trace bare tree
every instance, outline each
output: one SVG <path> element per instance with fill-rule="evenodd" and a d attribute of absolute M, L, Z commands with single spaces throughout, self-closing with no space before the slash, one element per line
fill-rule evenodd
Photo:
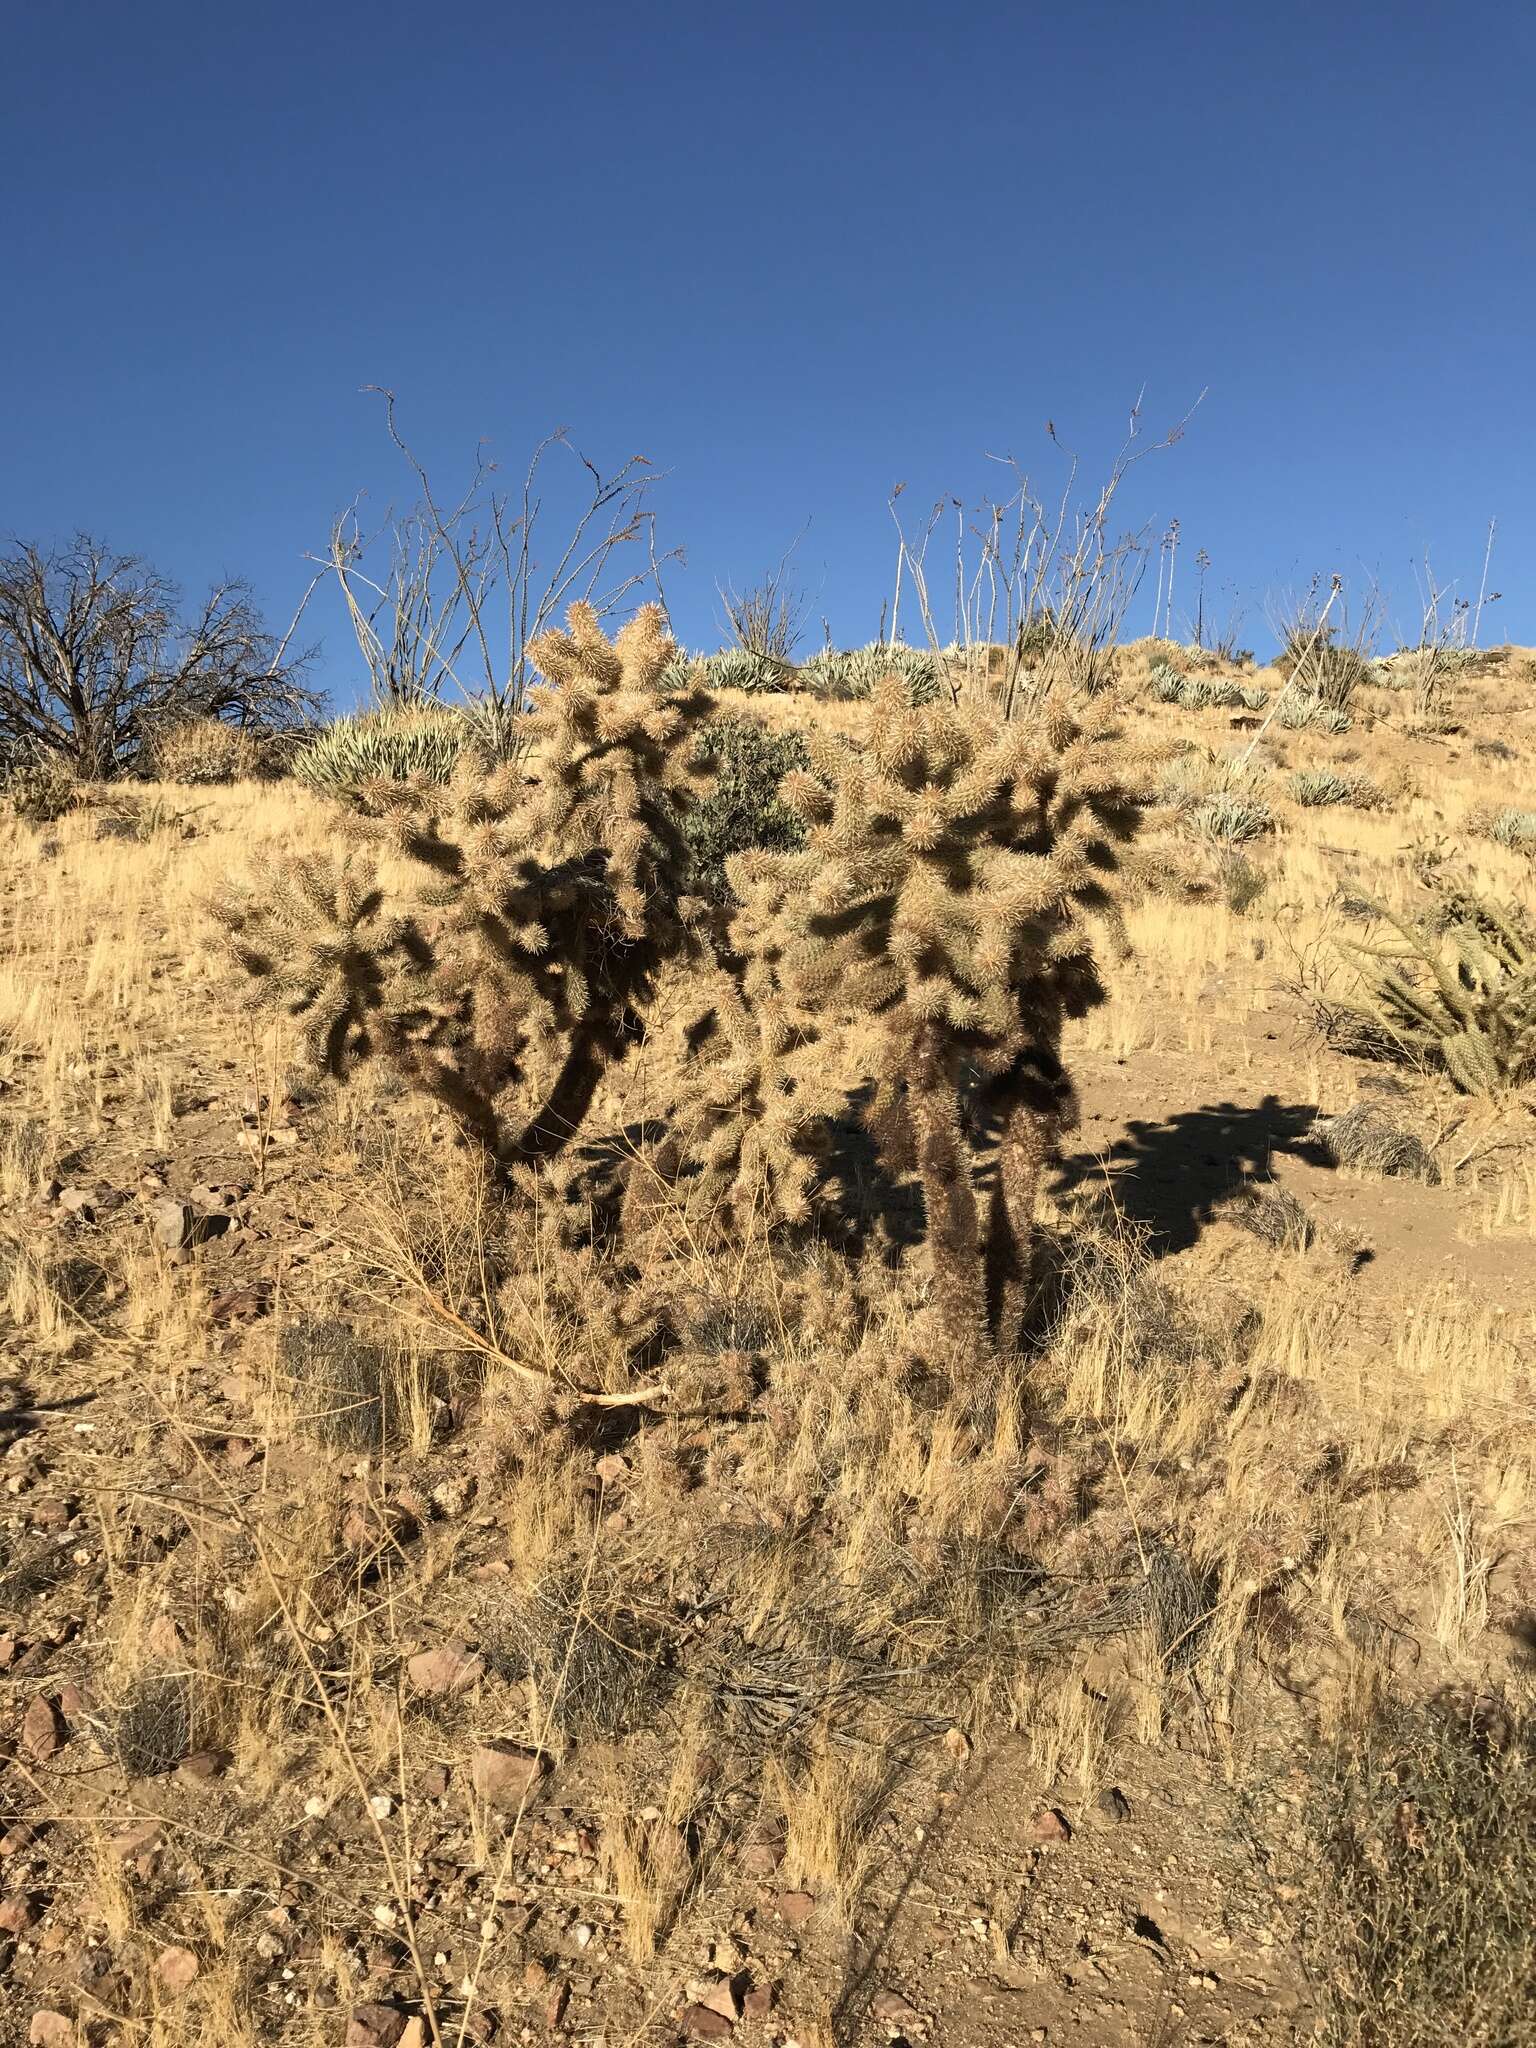
<path fill-rule="evenodd" d="M 809 598 L 791 576 L 791 561 L 805 529 L 801 530 L 774 568 L 740 595 L 731 587 L 718 589 L 735 642 L 747 651 L 789 664 L 801 637 Z"/>
<path fill-rule="evenodd" d="M 290 634 L 280 643 L 267 631 L 247 585 L 235 578 L 215 585 L 196 614 L 186 616 L 177 586 L 136 556 L 120 555 L 88 535 L 78 535 L 68 545 L 46 552 L 35 544 L 17 543 L 0 561 L 0 747 L 40 750 L 62 758 L 82 777 L 101 780 L 131 768 L 154 726 L 190 717 L 215 718 L 245 730 L 282 731 L 307 720 L 321 701 L 301 684 L 308 657 L 289 653 Z"/>
<path fill-rule="evenodd" d="M 1057 684 L 1093 690 L 1107 678 L 1110 651 L 1140 583 L 1151 546 L 1147 528 L 1117 536 L 1109 528 L 1116 496 L 1130 471 L 1149 454 L 1177 444 L 1204 395 L 1157 443 L 1141 444 L 1141 397 L 1132 408 L 1127 434 L 1097 497 L 1077 503 L 1078 457 L 1067 453 L 1067 473 L 1058 497 L 1048 502 L 1013 458 L 988 457 L 1011 472 L 1014 489 L 1002 500 L 987 498 L 969 515 L 959 497 L 939 500 L 923 523 L 909 533 L 896 506 L 903 484 L 891 492 L 890 511 L 898 533 L 897 580 L 891 609 L 893 638 L 905 579 L 911 583 L 922 628 L 932 651 L 948 656 L 949 686 L 956 697 L 977 686 L 996 692 L 1006 716 Z M 931 541 L 948 528 L 952 514 L 955 537 L 952 641 L 945 650 L 938 622 L 940 601 L 930 584 L 927 557 Z M 1046 436 L 1061 449 L 1053 422 L 1046 422 Z M 1002 675 L 994 673 L 994 649 L 1002 650 Z"/>
<path fill-rule="evenodd" d="M 662 571 L 681 551 L 658 553 L 650 494 L 659 477 L 645 457 L 632 456 L 611 473 L 602 472 L 558 429 L 538 445 L 516 493 L 496 489 L 496 465 L 479 452 L 466 489 L 456 500 L 439 499 L 424 464 L 400 430 L 394 393 L 380 389 L 389 437 L 412 471 L 420 494 L 414 509 L 365 536 L 354 507 L 334 526 L 326 555 L 311 557 L 321 573 L 337 577 L 377 701 L 393 705 L 441 698 L 451 687 L 484 717 L 489 742 L 514 748 L 519 714 L 536 676 L 528 653 L 531 643 L 578 598 L 607 617 L 634 591 L 648 591 L 664 601 Z M 546 483 L 560 493 L 561 478 L 545 470 L 547 459 L 567 458 L 566 485 L 553 511 L 544 504 Z M 547 563 L 536 550 L 553 524 L 554 538 Z"/>

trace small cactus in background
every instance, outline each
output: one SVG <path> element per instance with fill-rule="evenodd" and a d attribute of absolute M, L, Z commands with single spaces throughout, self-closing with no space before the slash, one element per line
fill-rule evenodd
<path fill-rule="evenodd" d="M 251 734 L 213 718 L 185 720 L 152 732 L 147 746 L 148 764 L 157 780 L 196 786 L 222 785 L 253 779 L 263 771 L 263 752 L 260 742 Z"/>
<path fill-rule="evenodd" d="M 530 651 L 548 682 L 523 720 L 528 759 L 494 766 L 465 753 L 446 788 L 426 779 L 377 785 L 353 832 L 414 864 L 421 886 L 394 903 L 359 857 L 290 863 L 272 886 L 228 893 L 217 906 L 238 963 L 253 980 L 253 1001 L 303 1017 L 311 1055 L 338 1079 L 369 1055 L 382 1055 L 410 1082 L 442 1102 L 504 1173 L 557 1156 L 582 1124 L 602 1074 L 644 1036 L 643 1013 L 663 968 L 699 956 L 695 904 L 683 893 L 689 868 L 682 823 L 702 773 L 694 742 L 713 702 L 702 691 L 670 697 L 655 687 L 676 653 L 657 606 L 644 607 L 610 644 L 590 607 L 575 605 L 566 631 L 544 634 Z M 553 1077 L 524 1102 L 533 1072 Z"/>
<path fill-rule="evenodd" d="M 38 748 L 17 751 L 0 766 L 0 793 L 19 819 L 32 824 L 52 823 L 79 806 L 84 785 L 61 757 Z"/>
<path fill-rule="evenodd" d="M 1491 1097 L 1522 1085 L 1536 1075 L 1536 925 L 1523 905 L 1497 903 L 1451 878 L 1433 871 L 1428 878 L 1437 900 L 1431 913 L 1415 920 L 1378 905 L 1372 906 L 1396 936 L 1382 943 L 1342 942 L 1341 951 L 1359 973 L 1362 994 L 1345 1009 L 1365 1027 L 1369 1042 L 1402 1058 L 1441 1067 L 1462 1092 Z"/>

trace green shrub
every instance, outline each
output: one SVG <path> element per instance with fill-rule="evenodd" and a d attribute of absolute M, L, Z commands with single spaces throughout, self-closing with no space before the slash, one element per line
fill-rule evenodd
<path fill-rule="evenodd" d="M 708 792 L 684 820 L 684 837 L 691 863 L 691 884 L 698 892 L 718 901 L 731 896 L 724 865 L 732 855 L 755 848 L 778 852 L 797 850 L 805 844 L 805 826 L 778 796 L 780 780 L 791 771 L 810 767 L 810 752 L 798 732 L 774 733 L 755 718 L 731 715 L 718 718 L 703 729 L 695 746 L 696 759 L 715 765 L 715 776 Z"/>
<path fill-rule="evenodd" d="M 471 723 L 462 712 L 442 707 L 364 713 L 339 719 L 301 749 L 293 760 L 293 776 L 316 792 L 368 813 L 378 809 L 383 787 L 407 783 L 445 785 L 474 734 Z"/>
<path fill-rule="evenodd" d="M 1273 664 L 1287 683 L 1302 694 L 1316 698 L 1323 706 L 1336 711 L 1345 711 L 1356 688 L 1380 680 L 1377 672 L 1359 649 L 1338 643 L 1330 626 L 1319 632 L 1299 627 L 1290 634 Z"/>
<path fill-rule="evenodd" d="M 1190 813 L 1190 822 L 1200 836 L 1218 847 L 1229 847 L 1259 838 L 1273 829 L 1273 814 L 1269 805 L 1262 799 L 1235 791 L 1226 791 L 1210 795 L 1197 804 Z"/>
<path fill-rule="evenodd" d="M 1264 871 L 1242 854 L 1229 849 L 1222 854 L 1217 864 L 1217 881 L 1227 907 L 1237 916 L 1245 915 L 1265 893 L 1269 880 Z"/>
<path fill-rule="evenodd" d="M 1317 768 L 1298 772 L 1292 776 L 1289 784 L 1291 796 L 1298 804 L 1308 807 L 1341 804 L 1363 809 L 1381 808 L 1385 800 L 1380 788 L 1364 776 L 1343 774 L 1331 769 Z"/>
<path fill-rule="evenodd" d="M 1254 711 L 1263 709 L 1269 695 L 1261 686 L 1241 684 L 1229 678 L 1186 676 L 1166 662 L 1160 660 L 1153 663 L 1150 670 L 1152 693 L 1160 701 L 1192 710 L 1215 708 L 1242 708 Z"/>
<path fill-rule="evenodd" d="M 1505 807 L 1494 815 L 1487 828 L 1488 836 L 1501 845 L 1522 853 L 1536 853 L 1536 810 L 1523 810 L 1513 807 Z"/>
<path fill-rule="evenodd" d="M 1350 731 L 1351 720 L 1343 710 L 1330 705 L 1321 698 L 1297 689 L 1293 684 L 1288 684 L 1281 696 L 1276 713 L 1277 723 L 1289 730 L 1318 730 L 1340 735 Z"/>
<path fill-rule="evenodd" d="M 831 700 L 856 700 L 868 698 L 887 674 L 899 674 L 906 686 L 908 702 L 917 707 L 937 699 L 941 681 L 941 663 L 931 652 L 902 644 L 874 642 L 865 647 L 846 651 L 826 649 L 802 666 L 801 678 L 818 696 Z"/>
<path fill-rule="evenodd" d="M 675 687 L 687 687 L 690 679 L 712 690 L 733 690 L 750 693 L 788 690 L 795 678 L 795 668 L 787 660 L 744 648 L 732 648 L 706 657 L 694 664 L 684 666 L 683 673 L 687 680 L 676 683 Z M 668 674 L 678 671 L 679 663 L 673 662 Z"/>
<path fill-rule="evenodd" d="M 1311 1761 L 1312 1785 L 1304 1810 L 1313 1844 L 1309 1873 L 1322 1879 L 1301 1927 L 1303 1952 L 1322 2007 L 1315 2036 L 1331 2048 L 1444 2048 L 1532 2048 L 1536 2035 L 1536 1783 L 1530 1730 L 1494 1695 L 1471 1702 L 1441 1699 L 1427 1706 L 1393 1708 L 1375 1727 Z"/>

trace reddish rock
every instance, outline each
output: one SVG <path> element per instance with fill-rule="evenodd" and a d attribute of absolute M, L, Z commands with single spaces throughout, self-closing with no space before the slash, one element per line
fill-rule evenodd
<path fill-rule="evenodd" d="M 925 2029 L 929 2023 L 928 2016 L 915 2007 L 901 1992 L 887 1988 L 879 1991 L 872 1997 L 869 2010 L 872 2016 L 903 2032 Z"/>
<path fill-rule="evenodd" d="M 730 2037 L 733 2029 L 732 2021 L 713 2009 L 699 2004 L 690 2004 L 684 2010 L 682 2017 L 683 2031 L 689 2038 L 699 2040 L 717 2040 Z"/>
<path fill-rule="evenodd" d="M 545 2009 L 546 2027 L 552 2031 L 559 2027 L 564 2017 L 571 1993 L 571 1986 L 568 1979 L 560 1978 L 547 1999 Z"/>
<path fill-rule="evenodd" d="M 199 1975 L 199 1962 L 194 1953 L 185 1947 L 170 1944 L 157 1955 L 154 1967 L 155 1973 L 162 1986 L 174 1995 L 181 1995 Z"/>
<path fill-rule="evenodd" d="M 345 2037 L 345 2048 L 399 2048 L 406 2030 L 407 2016 L 395 2008 L 375 2003 L 366 2003 L 355 2007 L 350 2016 Z"/>
<path fill-rule="evenodd" d="M 73 2022 L 63 2014 L 51 2009 L 41 2009 L 33 2013 L 27 2039 L 32 2048 L 75 2048 L 77 2037 Z"/>
<path fill-rule="evenodd" d="M 34 1762 L 45 1762 L 64 1747 L 69 1737 L 69 1730 L 57 1706 L 44 1695 L 37 1695 L 30 1703 L 23 1718 L 21 1733 L 21 1748 Z"/>
<path fill-rule="evenodd" d="M 486 1804 L 499 1811 L 516 1811 L 527 1802 L 548 1766 L 542 1754 L 509 1740 L 491 1739 L 476 1745 L 471 1758 L 471 1782 L 476 1793 Z"/>
<path fill-rule="evenodd" d="M 470 1651 L 462 1641 L 453 1640 L 433 1649 L 420 1652 L 408 1659 L 407 1671 L 411 1684 L 416 1691 L 429 1696 L 444 1696 L 465 1690 L 477 1683 L 485 1672 L 484 1659 Z"/>
<path fill-rule="evenodd" d="M 152 1821 L 144 1821 L 124 1831 L 113 1839 L 110 1846 L 115 1858 L 145 1881 L 152 1876 L 163 1844 L 162 1832 L 158 1824 Z"/>
<path fill-rule="evenodd" d="M 743 2011 L 747 2017 L 757 2019 L 766 2018 L 772 2011 L 775 2001 L 775 1987 L 770 1983 L 751 1988 L 745 1994 L 743 2000 Z"/>
<path fill-rule="evenodd" d="M 423 1797 L 429 1799 L 438 1799 L 446 1795 L 451 1775 L 445 1765 L 434 1765 L 428 1767 L 422 1774 L 420 1782 L 420 1792 Z"/>
<path fill-rule="evenodd" d="M 189 1753 L 176 1768 L 177 1781 L 190 1789 L 205 1788 L 223 1776 L 232 1762 L 231 1752 L 210 1747 Z"/>
<path fill-rule="evenodd" d="M 814 1911 L 816 1903 L 814 1896 L 802 1891 L 779 1892 L 774 1901 L 775 1910 L 789 1925 L 802 1925 Z"/>
<path fill-rule="evenodd" d="M 1059 1809 L 1047 1807 L 1041 1810 L 1036 1816 L 1030 1829 L 1034 1841 L 1044 1844 L 1065 1844 L 1071 1841 L 1073 1831 L 1069 1822 Z"/>
<path fill-rule="evenodd" d="M 690 1979 L 686 1987 L 687 1996 L 692 2005 L 717 2013 L 734 2024 L 742 2012 L 741 1983 L 724 1972 L 712 1972 L 704 1976 Z"/>
<path fill-rule="evenodd" d="M 35 1925 L 39 1915 L 34 1901 L 25 1894 L 15 1894 L 0 1902 L 0 1932 L 14 1936 L 19 1936 Z"/>

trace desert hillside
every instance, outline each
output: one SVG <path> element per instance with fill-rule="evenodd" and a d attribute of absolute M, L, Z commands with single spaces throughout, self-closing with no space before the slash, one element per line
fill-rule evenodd
<path fill-rule="evenodd" d="M 879 1023 L 813 1039 L 770 947 L 739 1024 L 690 934 L 655 922 L 656 884 L 637 885 L 622 944 L 658 949 L 643 985 L 632 960 L 598 1085 L 540 1167 L 497 1175 L 472 1139 L 461 1020 L 427 1013 L 326 1076 L 294 961 L 354 992 L 334 1038 L 369 1027 L 364 861 L 394 909 L 425 846 L 447 887 L 519 852 L 504 835 L 559 782 L 561 736 L 516 761 L 453 847 L 377 799 L 291 778 L 81 784 L 45 816 L 0 813 L 0 2043 L 740 2042 L 743 2048 L 880 2044 L 1527 2043 L 1536 1890 L 1528 1715 L 1536 1653 L 1536 655 L 1509 647 L 1426 677 L 1377 666 L 1328 699 L 1274 672 L 1145 642 L 1120 649 L 1090 708 L 1140 826 L 1114 885 L 1127 945 L 1093 927 L 1106 1000 L 1065 1021 L 1060 1057 L 1079 1098 L 1039 1164 L 1034 1236 L 987 1298 L 949 1239 L 1012 1200 L 1011 1098 L 989 1130 L 985 1075 L 901 1149 L 880 1147 L 881 1104 L 920 1096 Z M 689 717 L 803 739 L 810 847 L 901 694 L 822 691 L 724 687 Z M 912 715 L 936 761 L 966 716 L 997 746 L 987 678 Z M 729 949 L 796 911 L 746 859 Z M 604 712 L 592 729 L 646 761 L 673 743 L 637 713 Z M 611 784 L 612 848 L 655 792 Z M 289 999 L 263 1009 L 231 948 L 264 962 Z M 333 922 L 317 940 L 284 895 L 296 872 Z M 530 1100 L 553 1087 L 542 1041 L 520 1056 Z M 345 900 L 313 877 L 355 842 Z M 712 999 L 725 1037 L 689 1036 Z"/>

